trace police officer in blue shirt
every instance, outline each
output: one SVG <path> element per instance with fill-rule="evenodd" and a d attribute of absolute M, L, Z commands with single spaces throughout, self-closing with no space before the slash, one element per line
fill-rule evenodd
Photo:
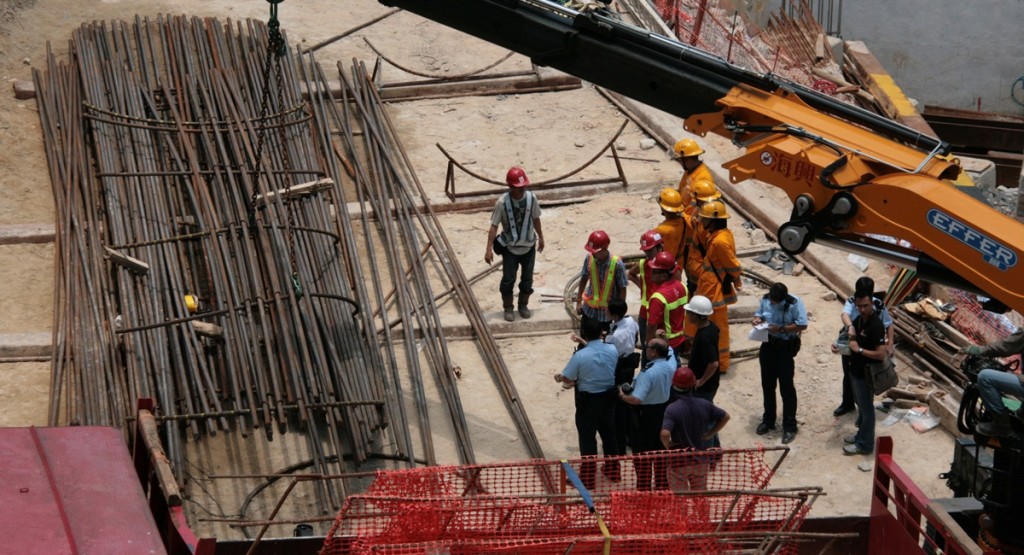
<path fill-rule="evenodd" d="M 754 326 L 767 322 L 769 337 L 759 348 L 759 358 L 764 410 L 762 419 L 756 430 L 757 435 L 763 435 L 776 428 L 776 382 L 778 384 L 783 406 L 783 428 L 782 443 L 787 444 L 794 440 L 797 433 L 797 398 L 794 382 L 795 367 L 794 358 L 800 348 L 800 333 L 808 327 L 807 311 L 801 299 L 789 294 L 785 284 L 778 282 L 772 285 L 768 294 L 764 295 L 753 320 Z"/>
<path fill-rule="evenodd" d="M 597 455 L 597 443 L 596 434 L 600 436 L 605 457 L 617 454 L 614 417 L 614 407 L 618 391 L 615 385 L 615 371 L 618 360 L 618 351 L 614 345 L 601 341 L 601 323 L 596 320 L 583 320 L 581 324 L 581 337 L 573 335 L 572 339 L 581 346 L 573 355 L 561 373 L 554 376 L 555 381 L 561 383 L 564 388 L 575 388 L 575 420 L 581 457 Z M 596 479 L 596 462 L 584 460 L 581 465 L 580 478 L 586 488 L 593 489 Z"/>
<path fill-rule="evenodd" d="M 669 402 L 673 377 L 677 367 L 675 355 L 672 349 L 664 339 L 656 338 L 648 342 L 646 346 L 648 362 L 632 384 L 632 390 L 628 393 L 620 387 L 619 398 L 624 402 L 638 407 L 638 425 L 634 436 L 633 453 L 638 454 L 663 449 L 660 434 L 665 409 Z M 638 490 L 650 490 L 652 476 L 654 480 L 654 488 L 659 490 L 668 489 L 667 469 L 655 464 L 652 459 L 637 457 L 634 462 Z"/>

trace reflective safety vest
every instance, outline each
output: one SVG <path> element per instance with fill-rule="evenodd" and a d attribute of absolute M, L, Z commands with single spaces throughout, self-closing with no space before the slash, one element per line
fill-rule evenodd
<path fill-rule="evenodd" d="M 650 299 L 657 299 L 664 304 L 663 318 L 665 330 L 665 339 L 670 340 L 682 336 L 684 333 L 683 329 L 675 330 L 672 328 L 671 317 L 675 310 L 684 310 L 683 306 L 688 302 L 688 295 L 685 294 L 675 301 L 669 302 L 667 300 L 661 292 L 655 292 Z"/>
<path fill-rule="evenodd" d="M 614 281 L 616 266 L 620 258 L 616 256 L 611 256 L 609 265 L 604 282 L 601 287 L 597 282 L 598 274 L 597 262 L 594 257 L 590 255 L 589 260 L 589 276 L 592 294 L 588 296 L 584 293 L 584 300 L 589 307 L 594 308 L 607 308 L 610 295 Z"/>
<path fill-rule="evenodd" d="M 640 304 L 645 309 L 649 307 L 650 294 L 648 293 L 649 287 L 653 288 L 653 284 L 649 283 L 649 280 L 651 276 L 651 272 L 646 266 L 647 259 L 641 259 L 638 264 L 638 269 L 641 285 L 641 299 Z"/>

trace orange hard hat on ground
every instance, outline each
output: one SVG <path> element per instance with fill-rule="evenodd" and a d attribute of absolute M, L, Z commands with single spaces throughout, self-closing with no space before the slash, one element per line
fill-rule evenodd
<path fill-rule="evenodd" d="M 658 270 L 672 272 L 676 270 L 677 266 L 675 258 L 671 252 L 663 251 L 657 254 L 651 262 L 650 267 L 655 270 Z"/>
<path fill-rule="evenodd" d="M 640 249 L 643 251 L 648 251 L 663 243 L 663 238 L 661 234 L 655 230 L 648 230 L 641 235 L 640 242 Z"/>
<path fill-rule="evenodd" d="M 677 368 L 672 380 L 672 387 L 682 390 L 692 389 L 696 384 L 696 378 L 692 370 L 687 366 Z"/>
<path fill-rule="evenodd" d="M 512 167 L 507 171 L 506 180 L 507 185 L 518 188 L 525 187 L 530 183 L 524 170 L 519 167 Z"/>
<path fill-rule="evenodd" d="M 600 250 L 607 249 L 610 244 L 610 239 L 606 232 L 598 230 L 591 233 L 585 246 L 586 250 L 591 253 L 594 253 Z"/>

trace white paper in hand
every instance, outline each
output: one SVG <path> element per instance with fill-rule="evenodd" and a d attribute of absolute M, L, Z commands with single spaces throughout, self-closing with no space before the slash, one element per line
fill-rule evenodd
<path fill-rule="evenodd" d="M 765 342 L 769 340 L 769 333 L 768 331 L 769 325 L 766 321 L 752 327 L 748 335 L 749 340 Z"/>

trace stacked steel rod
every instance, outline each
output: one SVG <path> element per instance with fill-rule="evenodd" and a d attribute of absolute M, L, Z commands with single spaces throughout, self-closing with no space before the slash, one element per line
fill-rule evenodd
<path fill-rule="evenodd" d="M 383 200 L 391 202 L 395 216 L 407 230 L 418 229 L 431 247 L 442 275 L 448 279 L 478 340 L 485 365 L 491 373 L 498 391 L 531 457 L 543 459 L 543 451 L 533 430 L 509 371 L 498 349 L 497 344 L 484 319 L 483 313 L 456 258 L 455 252 L 439 223 L 423 188 L 412 169 L 410 161 L 402 148 L 393 125 L 383 107 L 377 88 L 370 86 L 373 79 L 362 64 L 354 62 L 349 79 L 339 63 L 339 68 L 345 92 L 351 94 L 352 102 L 366 129 L 364 148 L 378 151 L 381 159 L 387 162 L 387 171 L 374 174 L 374 182 L 382 182 Z M 388 202 L 383 202 L 376 209 L 378 214 L 388 214 Z"/>
<path fill-rule="evenodd" d="M 343 79 L 343 99 L 331 99 L 328 81 L 312 56 L 273 56 L 265 28 L 257 22 L 224 25 L 212 20 L 162 18 L 82 26 L 74 35 L 66 62 L 50 54 L 46 71 L 34 74 L 58 215 L 58 252 L 51 422 L 124 426 L 140 396 L 157 399 L 171 461 L 180 470 L 185 441 L 228 430 L 305 430 L 314 472 L 333 474 L 333 461 L 360 463 L 380 453 L 412 463 L 437 461 L 428 413 L 431 380 L 445 408 L 460 461 L 471 464 L 475 457 L 435 299 L 452 291 L 479 339 L 484 360 L 532 458 L 544 455 L 468 282 L 384 111 L 377 89 L 358 62 Z M 321 506 L 339 506 L 339 486 L 326 480 L 316 493 Z M 402 382 L 407 378 L 416 415 L 407 415 Z M 345 189 L 360 209 L 351 216 Z M 416 442 L 409 433 L 413 419 L 421 434 Z M 298 83 L 313 93 L 303 102 Z"/>
<path fill-rule="evenodd" d="M 332 221 L 330 199 L 341 187 L 305 189 L 303 185 L 323 179 L 314 123 L 299 95 L 293 57 L 269 55 L 265 27 L 251 22 L 244 26 L 179 17 L 86 25 L 74 33 L 67 63 L 50 54 L 46 73 L 35 72 L 41 119 L 57 209 L 58 251 L 51 423 L 124 426 L 138 397 L 156 397 L 164 421 L 168 452 L 179 463 L 185 432 L 196 438 L 222 430 L 262 428 L 267 435 L 291 427 L 305 430 L 316 469 L 328 474 L 327 460 L 336 455 L 363 462 L 379 444 L 379 430 L 395 419 L 405 428 L 384 384 L 391 380 L 379 351 L 351 238 L 340 237 Z M 143 263 L 142 269 L 116 263 L 122 255 Z"/>

